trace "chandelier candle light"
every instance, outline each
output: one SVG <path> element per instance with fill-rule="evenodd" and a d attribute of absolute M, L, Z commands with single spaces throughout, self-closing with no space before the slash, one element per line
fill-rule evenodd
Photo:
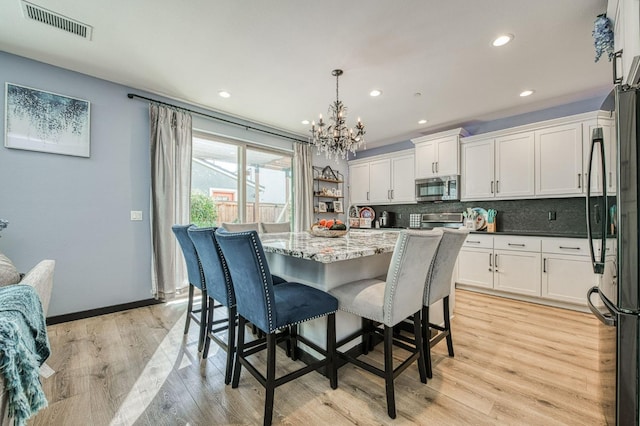
<path fill-rule="evenodd" d="M 338 84 L 339 76 L 343 74 L 343 70 L 337 69 L 332 71 L 332 75 L 336 77 L 336 101 L 329 108 L 329 118 L 332 123 L 328 125 L 323 121 L 322 115 L 320 115 L 317 129 L 315 121 L 312 122 L 311 135 L 311 141 L 318 149 L 318 153 L 325 152 L 326 158 L 330 158 L 334 155 L 337 162 L 339 156 L 343 159 L 347 158 L 349 151 L 355 156 L 356 151 L 364 142 L 366 150 L 366 144 L 364 139 L 365 129 L 359 117 L 356 127 L 350 129 L 345 125 L 347 109 L 339 99 L 339 95 Z"/>

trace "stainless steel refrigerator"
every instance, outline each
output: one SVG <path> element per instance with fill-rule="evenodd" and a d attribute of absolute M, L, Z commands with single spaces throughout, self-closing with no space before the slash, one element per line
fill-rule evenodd
<path fill-rule="evenodd" d="M 638 279 L 639 263 L 639 221 L 638 212 L 639 196 L 638 192 L 639 184 L 638 164 L 639 160 L 640 89 L 617 85 L 615 89 L 615 109 L 617 142 L 617 164 L 616 197 L 609 197 L 605 194 L 593 196 L 590 184 L 587 189 L 587 228 L 591 244 L 591 255 L 595 274 L 604 274 L 606 250 L 597 250 L 597 246 L 605 248 L 607 239 L 613 241 L 612 237 L 617 237 L 617 251 L 615 285 L 594 287 L 587 294 L 589 308 L 601 321 L 599 331 L 599 361 L 601 398 L 604 405 L 607 424 L 639 426 L 640 377 L 639 366 L 640 295 Z M 593 167 L 602 168 L 602 188 L 607 188 L 606 180 L 609 175 L 606 170 L 605 143 L 601 129 L 596 128 L 593 132 L 590 156 L 589 177 Z"/>

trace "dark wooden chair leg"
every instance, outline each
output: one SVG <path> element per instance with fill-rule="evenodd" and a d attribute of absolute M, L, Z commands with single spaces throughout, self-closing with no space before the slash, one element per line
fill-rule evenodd
<path fill-rule="evenodd" d="M 239 384 L 239 380 L 241 371 L 241 365 L 240 360 L 244 355 L 244 351 L 245 329 L 246 321 L 243 316 L 238 315 L 238 331 L 237 342 L 236 355 L 233 369 L 233 373 L 232 388 L 237 388 Z"/>
<path fill-rule="evenodd" d="M 394 391 L 394 374 L 392 349 L 393 347 L 393 328 L 385 325 L 384 328 L 384 361 L 385 381 L 388 415 L 393 419 L 397 418 L 396 417 L 395 396 Z"/>
<path fill-rule="evenodd" d="M 204 348 L 202 352 L 202 358 L 205 359 L 207 358 L 211 339 L 210 334 L 212 330 L 212 327 L 214 315 L 214 302 L 210 301 L 207 305 L 208 305 L 207 311 L 208 313 L 206 323 L 206 329 L 204 339 Z"/>
<path fill-rule="evenodd" d="M 363 354 L 368 354 L 369 350 L 370 343 L 369 340 L 370 324 L 370 320 L 367 319 L 363 317 L 361 319 L 362 332 L 363 330 L 361 349 Z"/>
<path fill-rule="evenodd" d="M 235 319 L 237 313 L 237 309 L 234 305 L 234 307 L 228 309 L 228 327 L 227 352 L 227 356 L 225 378 L 225 384 L 227 385 L 231 382 L 232 376 L 233 366 L 235 358 L 236 347 L 235 336 L 236 332 Z"/>
<path fill-rule="evenodd" d="M 449 356 L 454 358 L 454 354 L 453 345 L 450 324 L 449 300 L 449 295 L 443 298 L 444 325 L 446 330 L 446 338 Z"/>
<path fill-rule="evenodd" d="M 276 333 L 270 333 L 266 335 L 267 345 L 267 365 L 265 389 L 266 393 L 265 399 L 264 418 L 263 426 L 268 426 L 272 424 L 273 411 L 275 384 L 275 369 L 276 347 Z"/>
<path fill-rule="evenodd" d="M 299 327 L 295 324 L 290 326 L 290 341 L 291 343 L 290 356 L 293 361 L 297 361 L 297 327 Z"/>
<path fill-rule="evenodd" d="M 326 345 L 328 362 L 326 368 L 328 376 L 330 380 L 330 385 L 332 389 L 336 389 L 338 386 L 336 353 L 336 332 L 335 313 L 327 315 L 327 340 Z"/>
<path fill-rule="evenodd" d="M 187 314 L 184 331 L 184 335 L 188 334 L 188 330 L 190 325 L 191 317 L 191 313 L 193 308 L 194 286 L 190 284 L 189 285 L 189 292 L 188 299 Z"/>
<path fill-rule="evenodd" d="M 429 306 L 423 306 L 422 311 L 422 326 L 423 346 L 423 350 L 425 357 L 425 361 L 427 377 L 431 378 L 433 377 L 432 366 L 431 354 L 430 347 L 430 339 L 429 314 Z"/>
<path fill-rule="evenodd" d="M 414 331 L 414 337 L 416 344 L 416 348 L 419 352 L 418 365 L 420 377 L 422 383 L 427 383 L 426 365 L 424 348 L 422 327 L 420 310 L 413 315 Z"/>

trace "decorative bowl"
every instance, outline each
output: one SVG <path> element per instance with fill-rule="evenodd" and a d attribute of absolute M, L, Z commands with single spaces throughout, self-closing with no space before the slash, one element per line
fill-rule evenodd
<path fill-rule="evenodd" d="M 340 237 L 346 235 L 348 232 L 348 230 L 333 230 L 315 225 L 311 227 L 309 233 L 315 236 L 330 238 Z"/>

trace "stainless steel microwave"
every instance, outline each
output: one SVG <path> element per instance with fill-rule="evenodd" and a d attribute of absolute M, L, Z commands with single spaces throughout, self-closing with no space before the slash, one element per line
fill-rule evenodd
<path fill-rule="evenodd" d="M 459 175 L 453 175 L 451 176 L 445 176 L 423 179 L 416 179 L 415 184 L 416 201 L 420 202 L 435 201 L 459 200 Z"/>

